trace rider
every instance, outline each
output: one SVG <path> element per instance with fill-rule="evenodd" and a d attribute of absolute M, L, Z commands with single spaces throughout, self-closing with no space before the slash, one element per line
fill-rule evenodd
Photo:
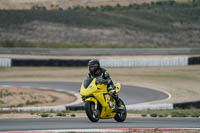
<path fill-rule="evenodd" d="M 117 106 L 116 110 L 117 109 L 122 105 L 120 105 L 120 101 L 117 93 L 116 92 L 115 87 L 112 80 L 111 79 L 109 74 L 105 69 L 100 67 L 100 64 L 98 60 L 94 59 L 93 59 L 89 61 L 88 66 L 89 72 L 88 74 L 89 78 L 95 78 L 97 79 L 96 84 L 98 84 L 102 83 L 107 84 L 107 87 L 108 91 L 113 97 L 116 101 Z"/>

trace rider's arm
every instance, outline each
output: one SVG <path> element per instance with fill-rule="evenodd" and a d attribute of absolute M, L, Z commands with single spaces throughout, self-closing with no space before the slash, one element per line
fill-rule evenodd
<path fill-rule="evenodd" d="M 101 74 L 103 74 L 103 77 L 99 78 L 98 77 L 96 83 L 99 84 L 105 84 L 109 86 L 111 85 L 109 84 L 113 84 L 113 83 L 108 72 L 106 71 L 105 71 Z"/>
<path fill-rule="evenodd" d="M 105 70 L 104 75 L 105 83 L 108 85 L 113 85 L 113 83 L 108 72 L 106 71 Z"/>
<path fill-rule="evenodd" d="M 109 73 L 106 71 L 105 72 L 105 79 L 107 82 L 107 86 L 109 93 L 113 94 L 111 95 L 116 95 L 116 91 L 115 91 L 113 82 L 110 77 Z"/>

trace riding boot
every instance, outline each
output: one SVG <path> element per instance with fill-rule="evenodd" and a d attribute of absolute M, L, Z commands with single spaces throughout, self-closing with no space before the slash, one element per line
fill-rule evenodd
<path fill-rule="evenodd" d="M 122 109 L 121 106 L 121 104 L 118 94 L 117 94 L 115 89 L 114 86 L 110 86 L 108 89 L 109 92 L 115 100 L 116 101 L 116 105 L 114 111 L 115 112 L 116 112 Z"/>
<path fill-rule="evenodd" d="M 118 95 L 114 95 L 113 98 L 115 99 L 117 107 L 120 107 L 121 106 L 120 102 L 119 97 Z"/>
<path fill-rule="evenodd" d="M 118 95 L 113 96 L 114 100 L 115 98 L 116 103 L 115 110 L 114 108 L 113 112 L 118 112 L 124 109 L 123 108 L 122 106 L 121 108 L 121 103 Z"/>

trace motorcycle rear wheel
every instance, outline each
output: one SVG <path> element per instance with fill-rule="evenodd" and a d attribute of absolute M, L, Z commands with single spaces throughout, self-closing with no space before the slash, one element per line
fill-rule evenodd
<path fill-rule="evenodd" d="M 124 107 L 123 111 L 117 112 L 114 118 L 117 122 L 124 122 L 126 120 L 127 112 L 126 107 L 123 101 L 120 99 L 121 107 Z"/>
<path fill-rule="evenodd" d="M 95 109 L 95 103 L 91 101 L 86 101 L 85 104 L 85 110 L 86 114 L 90 121 L 94 122 L 98 122 L 99 120 L 99 110 L 97 109 Z"/>

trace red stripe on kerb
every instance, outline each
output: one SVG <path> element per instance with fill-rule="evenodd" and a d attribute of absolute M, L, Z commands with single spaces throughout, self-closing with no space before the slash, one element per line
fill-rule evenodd
<path fill-rule="evenodd" d="M 0 133 L 51 133 L 53 132 L 41 131 L 0 131 Z"/>
<path fill-rule="evenodd" d="M 139 131 L 146 130 L 153 131 L 151 130 L 164 131 L 174 131 L 185 130 L 189 130 L 196 131 L 193 129 L 186 128 L 188 129 L 180 128 L 113 128 L 110 130 L 116 130 L 129 131 Z"/>

